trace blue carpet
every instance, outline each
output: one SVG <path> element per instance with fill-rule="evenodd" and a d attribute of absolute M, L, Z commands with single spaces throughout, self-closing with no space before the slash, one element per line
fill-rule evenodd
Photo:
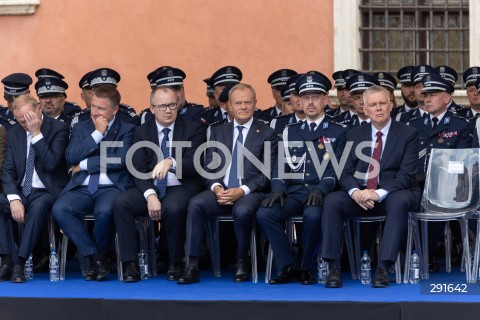
<path fill-rule="evenodd" d="M 193 285 L 178 285 L 174 282 L 165 281 L 164 275 L 136 283 L 123 284 L 116 279 L 116 274 L 112 274 L 106 282 L 85 282 L 77 270 L 67 273 L 66 280 L 59 282 L 49 282 L 47 273 L 37 273 L 33 279 L 24 284 L 15 284 L 8 282 L 0 283 L 0 297 L 60 298 L 127 299 L 152 300 L 243 301 L 343 301 L 378 302 L 480 302 L 480 286 L 476 284 L 468 284 L 468 294 L 451 294 L 445 295 L 421 293 L 421 286 L 426 293 L 431 287 L 424 281 L 422 285 L 400 284 L 393 283 L 386 289 L 374 289 L 357 281 L 352 280 L 349 273 L 344 273 L 344 286 L 340 289 L 326 289 L 321 285 L 303 286 L 298 283 L 273 286 L 264 283 L 264 273 L 259 274 L 259 284 L 254 284 L 250 282 L 238 284 L 232 281 L 232 270 L 225 271 L 222 278 L 215 278 L 209 270 L 201 272 L 201 282 Z M 450 274 L 442 273 L 431 275 L 429 282 L 446 284 L 451 283 L 465 283 L 465 274 L 457 271 Z"/>

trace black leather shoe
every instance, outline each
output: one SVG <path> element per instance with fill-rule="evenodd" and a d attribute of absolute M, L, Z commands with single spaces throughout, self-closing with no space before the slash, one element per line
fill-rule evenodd
<path fill-rule="evenodd" d="M 140 276 L 139 266 L 137 261 L 135 261 L 125 262 L 124 267 L 123 276 L 123 280 L 122 280 L 124 283 L 137 282 L 141 280 L 141 274 Z"/>
<path fill-rule="evenodd" d="M 300 277 L 300 283 L 303 285 L 311 285 L 316 283 L 315 278 L 311 270 L 306 270 L 308 271 L 302 271 Z"/>
<path fill-rule="evenodd" d="M 387 270 L 385 267 L 379 266 L 376 270 L 375 275 L 372 281 L 372 287 L 377 288 L 383 288 L 388 287 L 389 283 L 389 275 Z"/>
<path fill-rule="evenodd" d="M 94 263 L 91 263 L 89 270 L 88 269 L 85 275 L 85 280 L 87 281 L 91 281 L 96 280 L 97 276 L 96 268 L 95 267 Z"/>
<path fill-rule="evenodd" d="M 326 280 L 325 285 L 326 288 L 340 288 L 343 286 L 342 273 L 340 268 L 332 267 L 330 267 L 329 270 Z"/>
<path fill-rule="evenodd" d="M 293 281 L 297 281 L 298 279 L 298 271 L 294 268 L 290 266 L 285 268 L 280 273 L 277 278 L 273 279 L 271 279 L 267 282 L 270 284 L 284 284 L 289 283 Z"/>
<path fill-rule="evenodd" d="M 103 257 L 95 261 L 96 277 L 96 281 L 101 281 L 105 280 L 110 273 L 112 268 L 112 263 L 110 258 L 106 257 Z"/>
<path fill-rule="evenodd" d="M 11 281 L 13 283 L 22 283 L 26 282 L 26 278 L 24 273 L 24 269 L 22 266 L 18 265 L 14 265 L 12 272 Z"/>
<path fill-rule="evenodd" d="M 0 282 L 8 280 L 10 280 L 12 276 L 12 266 L 7 264 L 2 264 L 0 267 Z"/>
<path fill-rule="evenodd" d="M 168 267 L 167 273 L 167 280 L 170 281 L 174 281 L 178 280 L 182 273 L 181 268 L 181 264 L 179 263 L 170 263 Z"/>
<path fill-rule="evenodd" d="M 245 258 L 239 258 L 236 264 L 236 268 L 234 276 L 234 282 L 244 282 L 249 281 L 250 277 L 250 270 L 248 262 L 249 261 Z"/>
<path fill-rule="evenodd" d="M 200 281 L 200 275 L 198 266 L 194 264 L 195 265 L 192 265 L 188 266 L 181 276 L 177 279 L 177 284 L 192 284 Z"/>

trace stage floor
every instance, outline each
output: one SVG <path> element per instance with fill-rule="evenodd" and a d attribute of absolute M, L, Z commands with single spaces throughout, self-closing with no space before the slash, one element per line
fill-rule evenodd
<path fill-rule="evenodd" d="M 201 282 L 190 285 L 180 285 L 166 280 L 164 275 L 134 283 L 123 283 L 117 280 L 116 274 L 111 274 L 106 282 L 85 281 L 76 270 L 67 273 L 66 280 L 58 282 L 49 282 L 47 273 L 36 273 L 33 279 L 23 284 L 15 284 L 8 282 L 0 282 L 0 297 L 25 298 L 97 299 L 162 300 L 217 301 L 297 301 L 310 302 L 329 301 L 338 302 L 342 301 L 359 302 L 480 302 L 480 286 L 476 284 L 469 284 L 465 287 L 465 274 L 458 272 L 432 274 L 429 280 L 416 285 L 391 283 L 389 287 L 384 289 L 375 289 L 368 285 L 362 285 L 359 281 L 351 279 L 350 273 L 344 272 L 344 286 L 340 289 L 327 289 L 319 284 L 308 286 L 292 283 L 284 285 L 269 285 L 264 283 L 264 273 L 259 273 L 259 283 L 255 284 L 251 282 L 237 284 L 232 281 L 232 269 L 224 270 L 221 278 L 215 278 L 210 270 L 201 271 Z M 456 286 L 450 286 L 452 292 L 437 292 L 448 288 L 449 283 Z"/>

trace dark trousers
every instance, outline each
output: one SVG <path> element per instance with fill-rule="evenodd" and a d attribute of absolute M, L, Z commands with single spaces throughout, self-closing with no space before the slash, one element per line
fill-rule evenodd
<path fill-rule="evenodd" d="M 176 263 L 180 262 L 184 256 L 185 230 L 188 201 L 193 195 L 185 186 L 173 186 L 168 188 L 165 195 L 161 202 L 161 227 L 165 232 L 170 262 Z M 135 225 L 135 217 L 148 217 L 147 203 L 142 193 L 136 188 L 132 188 L 120 194 L 115 201 L 114 208 L 114 215 L 115 225 L 119 239 L 121 261 L 132 261 L 137 259 L 138 249 L 137 235 Z"/>
<path fill-rule="evenodd" d="M 345 221 L 348 216 L 357 216 L 361 215 L 370 216 L 381 216 L 385 215 L 386 219 L 384 228 L 379 260 L 382 261 L 395 261 L 401 246 L 405 241 L 407 233 L 408 221 L 408 212 L 414 210 L 418 207 L 420 193 L 407 190 L 400 190 L 389 194 L 381 203 L 375 203 L 374 209 L 368 210 L 363 210 L 345 191 L 339 191 L 329 194 L 324 200 L 324 210 L 322 220 L 323 241 L 321 257 L 329 260 L 340 261 L 343 241 L 343 226 Z"/>
<path fill-rule="evenodd" d="M 302 249 L 303 253 L 302 257 L 301 266 L 302 271 L 310 270 L 313 264 L 315 252 L 317 251 L 321 236 L 321 227 L 322 207 L 312 206 L 304 206 L 303 201 L 308 196 L 308 189 L 304 192 L 300 192 L 294 195 L 286 196 L 283 208 L 279 203 L 275 203 L 271 208 L 260 208 L 257 213 L 257 220 L 262 231 L 272 247 L 275 258 L 276 267 L 279 272 L 295 263 L 295 257 L 291 249 L 291 246 L 285 230 L 286 221 L 289 216 L 303 216 L 302 231 Z"/>
<path fill-rule="evenodd" d="M 47 222 L 55 197 L 44 189 L 32 189 L 31 194 L 26 198 L 21 195 L 22 201 L 25 208 L 25 224 L 19 248 L 18 256 L 27 259 L 32 252 L 42 233 L 43 229 Z M 0 217 L 0 254 L 4 254 L 13 255 L 10 251 L 10 240 L 7 233 L 7 226 L 8 220 L 13 218 L 10 211 L 10 205 L 6 195 L 2 194 L 0 197 L 0 210 L 2 217 Z"/>
<path fill-rule="evenodd" d="M 234 228 L 237 241 L 237 257 L 244 257 L 248 255 L 250 234 L 251 236 L 253 221 L 256 212 L 264 196 L 257 193 L 251 193 L 241 198 L 232 205 L 219 205 L 214 191 L 207 190 L 197 195 L 191 199 L 188 206 L 187 225 L 187 247 L 186 252 L 188 256 L 200 256 L 203 252 L 203 248 L 206 222 L 209 216 L 222 216 L 231 215 L 234 220 Z"/>
<path fill-rule="evenodd" d="M 93 195 L 89 192 L 87 186 L 79 186 L 72 190 L 62 194 L 53 206 L 52 213 L 58 224 L 63 231 L 76 246 L 83 256 L 89 256 L 96 253 L 107 254 L 112 252 L 114 231 L 113 210 L 113 204 L 116 197 L 120 192 L 118 188 L 110 186 L 102 186 Z M 86 215 L 93 215 L 94 220 L 93 239 L 90 235 L 82 220 Z"/>

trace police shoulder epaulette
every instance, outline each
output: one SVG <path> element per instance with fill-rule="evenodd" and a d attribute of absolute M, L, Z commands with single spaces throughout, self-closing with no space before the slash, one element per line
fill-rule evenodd
<path fill-rule="evenodd" d="M 205 108 L 205 111 L 209 111 L 218 108 L 216 107 L 208 106 L 210 107 Z"/>
<path fill-rule="evenodd" d="M 293 123 L 289 123 L 284 127 L 287 128 L 292 127 L 298 125 L 300 125 L 304 123 L 304 121 L 301 121 Z"/>
<path fill-rule="evenodd" d="M 119 104 L 120 108 L 125 108 L 129 110 L 135 110 L 134 108 L 129 105 L 124 103 L 121 103 Z"/>
<path fill-rule="evenodd" d="M 209 127 L 215 127 L 223 124 L 228 122 L 227 119 L 221 119 L 223 120 L 216 121 L 210 124 L 209 123 Z"/>
<path fill-rule="evenodd" d="M 469 119 L 460 115 L 456 113 L 454 113 L 452 112 L 454 118 L 460 119 L 465 121 L 467 122 L 471 121 Z"/>
<path fill-rule="evenodd" d="M 339 127 L 343 128 L 347 128 L 348 126 L 342 123 L 337 122 L 332 120 L 329 120 L 328 122 L 333 125 L 339 126 Z"/>
<path fill-rule="evenodd" d="M 69 104 L 75 106 L 80 107 L 76 102 L 70 101 L 65 101 L 65 104 Z"/>
<path fill-rule="evenodd" d="M 265 121 L 267 120 L 257 118 L 256 120 L 266 125 L 269 125 L 269 121 Z"/>
<path fill-rule="evenodd" d="M 204 108 L 204 106 L 200 104 L 196 103 L 188 102 L 185 104 L 188 105 L 190 107 L 197 107 L 197 108 L 199 107 Z"/>
<path fill-rule="evenodd" d="M 284 114 L 277 116 L 272 119 L 278 119 L 283 118 L 290 117 L 293 115 L 291 114 Z"/>

